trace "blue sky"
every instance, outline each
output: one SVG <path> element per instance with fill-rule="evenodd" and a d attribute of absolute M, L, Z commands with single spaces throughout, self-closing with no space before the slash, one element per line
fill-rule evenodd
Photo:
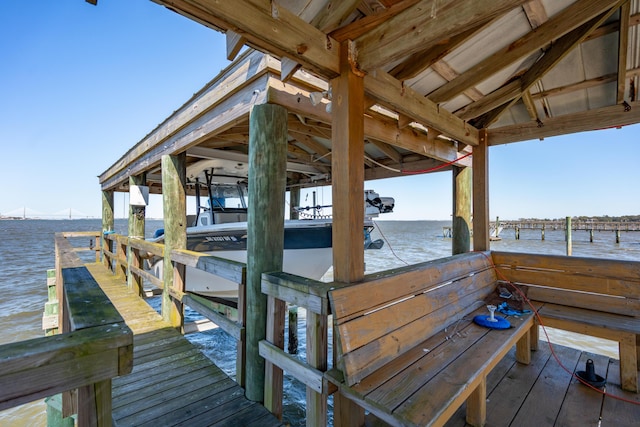
<path fill-rule="evenodd" d="M 3 159 L 0 169 L 0 213 L 17 215 L 26 207 L 28 215 L 67 215 L 71 208 L 73 215 L 100 216 L 101 196 L 97 176 L 180 106 L 227 65 L 223 35 L 180 16 L 148 0 L 100 0 L 97 7 L 80 0 L 0 1 L 0 150 Z M 640 214 L 640 201 L 637 185 L 640 180 L 640 167 L 634 164 L 634 148 L 640 126 L 627 127 L 490 148 L 490 215 L 508 219 L 527 217 L 557 218 L 578 215 L 614 215 Z M 450 219 L 451 205 L 451 172 L 367 182 L 366 187 L 396 198 L 396 211 L 384 219 Z M 126 209 L 126 197 L 116 194 L 116 216 L 122 216 Z M 148 216 L 160 216 L 160 199 L 152 198 Z M 330 203 L 330 189 L 318 190 L 319 197 Z"/>

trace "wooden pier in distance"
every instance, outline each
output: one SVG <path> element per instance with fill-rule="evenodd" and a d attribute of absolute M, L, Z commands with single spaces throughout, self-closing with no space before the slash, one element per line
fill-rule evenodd
<path fill-rule="evenodd" d="M 169 426 L 186 424 L 192 426 L 282 426 L 281 422 L 263 406 L 244 397 L 244 390 L 174 328 L 164 321 L 158 313 L 126 286 L 125 282 L 116 276 L 101 263 L 85 265 L 122 316 L 134 335 L 134 350 L 133 369 L 131 374 L 113 379 L 112 393 L 114 426 Z"/>

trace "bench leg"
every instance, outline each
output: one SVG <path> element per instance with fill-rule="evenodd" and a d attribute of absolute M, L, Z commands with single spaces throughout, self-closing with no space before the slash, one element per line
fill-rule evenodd
<path fill-rule="evenodd" d="M 622 389 L 633 392 L 638 392 L 638 359 L 636 342 L 636 338 L 635 334 L 628 334 L 619 340 L 620 370 L 620 381 Z"/>
<path fill-rule="evenodd" d="M 475 427 L 483 427 L 486 422 L 486 377 L 483 377 L 480 383 L 468 398 L 466 402 L 466 422 Z"/>
<path fill-rule="evenodd" d="M 334 426 L 339 427 L 357 427 L 365 425 L 364 410 L 354 402 L 347 398 L 339 392 L 334 393 Z"/>
<path fill-rule="evenodd" d="M 538 319 L 536 319 L 533 326 L 531 328 L 530 332 L 531 350 L 536 351 L 539 349 L 539 324 L 537 320 Z"/>
<path fill-rule="evenodd" d="M 531 328 L 526 331 L 524 335 L 517 341 L 516 346 L 516 360 L 520 363 L 528 365 L 531 360 Z M 534 327 L 538 327 L 535 324 L 534 322 Z"/>

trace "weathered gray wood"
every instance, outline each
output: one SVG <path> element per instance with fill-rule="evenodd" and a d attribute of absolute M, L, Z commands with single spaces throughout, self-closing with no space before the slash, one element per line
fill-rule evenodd
<path fill-rule="evenodd" d="M 183 303 L 192 308 L 219 326 L 230 335 L 237 340 L 241 340 L 244 339 L 244 328 L 239 324 L 229 319 L 216 311 L 215 311 L 208 306 L 208 301 L 205 299 L 196 295 L 188 294 L 183 299 Z"/>
<path fill-rule="evenodd" d="M 132 352 L 132 332 L 124 323 L 119 323 L 84 329 L 76 332 L 29 340 L 0 346 L 0 411 L 12 407 L 64 391 L 112 378 L 130 372 L 132 365 L 121 363 L 120 347 Z"/>
<path fill-rule="evenodd" d="M 246 349 L 247 367 L 246 397 L 254 401 L 263 401 L 264 393 L 265 363 L 259 354 L 258 342 L 266 338 L 266 326 L 267 304 L 266 297 L 261 291 L 261 273 L 282 270 L 284 239 L 284 198 L 286 182 L 287 118 L 287 110 L 280 106 L 265 104 L 254 106 L 250 114 L 249 171 L 249 193 L 247 262 L 247 335 Z"/>
<path fill-rule="evenodd" d="M 215 256 L 187 250 L 175 250 L 171 252 L 171 257 L 174 262 L 202 270 L 237 283 L 244 283 L 246 275 L 246 264 L 239 262 L 222 258 L 216 257 Z"/>
<path fill-rule="evenodd" d="M 164 233 L 165 254 L 163 265 L 163 278 L 164 282 L 162 304 L 162 313 L 165 320 L 175 327 L 180 327 L 183 323 L 183 311 L 181 303 L 171 299 L 169 291 L 173 286 L 174 268 L 170 254 L 173 249 L 186 249 L 186 196 L 185 192 L 186 178 L 186 155 L 183 153 L 175 156 L 162 155 L 162 175 L 163 195 Z"/>
<path fill-rule="evenodd" d="M 287 353 L 265 340 L 259 343 L 260 355 L 269 361 L 278 366 L 295 378 L 318 393 L 323 393 L 323 372 L 301 361 L 297 358 Z"/>
<path fill-rule="evenodd" d="M 128 234 L 129 238 L 145 239 L 145 220 L 146 206 L 135 206 L 129 205 Z M 127 262 L 128 266 L 127 277 L 127 284 L 130 289 L 134 289 L 141 297 L 144 293 L 142 278 L 138 275 L 131 274 L 131 267 L 141 268 L 142 263 L 139 251 L 127 245 Z M 143 175 L 133 176 L 129 177 L 129 187 L 136 185 L 141 186 L 146 184 L 146 177 L 144 173 Z"/>
<path fill-rule="evenodd" d="M 123 322 L 123 320 L 119 313 L 98 285 L 93 277 L 85 267 L 76 267 L 62 269 L 63 285 L 67 310 L 70 320 L 70 324 L 73 331 L 77 330 Z"/>
<path fill-rule="evenodd" d="M 110 254 L 113 249 L 112 243 L 104 239 L 104 232 L 111 231 L 114 229 L 114 191 L 108 190 L 102 192 L 102 222 L 101 245 L 104 251 L 109 251 Z M 111 257 L 103 255 L 103 261 L 107 267 L 111 268 Z"/>
<path fill-rule="evenodd" d="M 461 168 L 453 166 L 453 210 L 452 233 L 452 255 L 469 252 L 471 248 L 471 213 L 472 191 L 472 170 L 469 168 Z"/>

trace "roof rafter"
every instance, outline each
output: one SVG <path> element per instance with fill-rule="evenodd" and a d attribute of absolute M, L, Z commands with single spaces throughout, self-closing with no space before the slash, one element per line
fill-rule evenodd
<path fill-rule="evenodd" d="M 581 43 L 593 31 L 597 28 L 612 14 L 613 14 L 619 5 L 617 5 L 612 8 L 578 27 L 562 37 L 554 43 L 536 63 L 517 80 L 521 83 L 520 93 L 530 89 L 536 81 L 540 79 L 557 64 L 573 49 Z M 518 100 L 520 95 L 516 94 L 513 98 L 511 93 L 504 97 L 504 101 L 500 106 L 479 119 L 475 124 L 480 127 L 487 127 Z M 619 0 L 618 3 L 622 3 L 625 0 Z"/>
<path fill-rule="evenodd" d="M 381 70 L 378 70 L 365 76 L 365 93 L 376 99 L 393 110 L 410 117 L 417 122 L 436 129 L 443 134 L 469 145 L 478 145 L 478 130 L 462 120 L 445 110 L 440 108 L 434 103 L 417 93 L 412 89 L 403 85 L 398 80 Z"/>
<path fill-rule="evenodd" d="M 524 36 L 486 58 L 479 63 L 463 73 L 455 79 L 443 85 L 429 94 L 428 98 L 437 103 L 448 101 L 468 89 L 480 83 L 488 78 L 493 74 L 505 68 L 516 61 L 548 45 L 549 41 L 560 38 L 571 31 L 620 3 L 619 0 L 582 0 L 569 6 L 552 18 L 544 23 L 535 31 L 531 31 Z"/>
<path fill-rule="evenodd" d="M 357 61 L 360 68 L 366 71 L 371 71 L 435 45 L 441 40 L 458 35 L 467 29 L 481 24 L 525 2 L 527 0 L 496 0 L 480 3 L 474 0 L 447 1 L 423 0 L 401 12 L 392 18 L 386 20 L 368 32 L 355 39 L 358 56 Z"/>
<path fill-rule="evenodd" d="M 321 12 L 317 14 L 311 22 L 312 25 L 324 32 L 329 32 L 339 27 L 342 22 L 357 8 L 361 0 L 333 0 L 328 2 Z"/>

